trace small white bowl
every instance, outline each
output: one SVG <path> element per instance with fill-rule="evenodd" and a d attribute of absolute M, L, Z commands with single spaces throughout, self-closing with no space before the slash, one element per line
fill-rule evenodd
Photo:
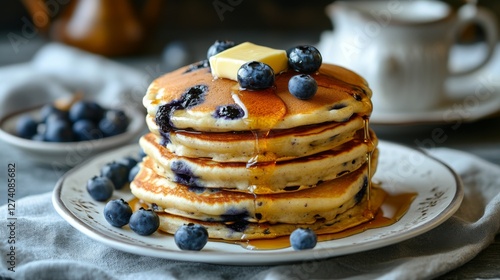
<path fill-rule="evenodd" d="M 0 120 L 0 140 L 19 150 L 29 157 L 22 159 L 33 161 L 45 165 L 49 165 L 58 170 L 68 169 L 81 163 L 88 158 L 101 152 L 127 144 L 137 140 L 140 134 L 145 132 L 145 113 L 141 112 L 136 109 L 127 107 L 121 108 L 131 120 L 126 132 L 118 135 L 95 140 L 59 143 L 38 141 L 25 139 L 15 135 L 15 129 L 17 121 L 21 116 L 28 114 L 38 119 L 40 114 L 41 107 L 36 108 L 13 113 L 3 117 Z"/>

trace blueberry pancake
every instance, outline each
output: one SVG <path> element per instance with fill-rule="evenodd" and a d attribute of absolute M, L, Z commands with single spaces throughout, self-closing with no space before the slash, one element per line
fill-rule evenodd
<path fill-rule="evenodd" d="M 265 148 L 266 152 L 277 161 L 281 161 L 310 155 L 329 150 L 352 139 L 355 133 L 363 130 L 365 121 L 358 115 L 353 115 L 350 119 L 344 122 L 330 122 L 290 129 L 277 129 L 271 130 L 260 140 L 264 141 L 265 147 L 255 139 L 263 132 L 250 131 L 232 132 L 208 132 L 200 133 L 196 131 L 180 130 L 171 130 L 168 137 L 168 141 L 164 142 L 162 138 L 158 138 L 158 143 L 162 143 L 168 150 L 179 156 L 199 158 L 210 158 L 215 161 L 226 162 L 248 162 L 255 154 L 255 150 Z M 151 132 L 159 137 L 162 137 L 153 117 L 147 116 L 146 121 Z"/>
<path fill-rule="evenodd" d="M 355 73 L 339 66 L 322 63 L 320 53 L 312 46 L 298 46 L 287 51 L 272 49 L 248 43 L 242 43 L 214 53 L 209 51 L 208 60 L 186 66 L 158 78 L 152 82 L 143 99 L 143 105 L 147 108 L 146 122 L 150 132 L 142 137 L 139 142 L 146 155 L 137 175 L 130 185 L 131 191 L 141 202 L 156 210 L 160 216 L 160 229 L 173 234 L 182 224 L 197 223 L 207 228 L 210 237 L 232 240 L 266 238 L 287 235 L 299 227 L 307 227 L 318 232 L 336 232 L 370 220 L 384 198 L 382 192 L 372 190 L 371 179 L 377 167 L 378 153 L 376 135 L 370 130 L 368 120 L 372 111 L 371 92 L 365 80 Z"/>
<path fill-rule="evenodd" d="M 153 203 L 164 212 L 188 218 L 211 222 L 283 223 L 296 224 L 312 224 L 320 220 L 326 223 L 331 223 L 336 216 L 359 204 L 367 191 L 369 172 L 373 173 L 375 168 L 368 169 L 367 164 L 344 176 L 320 183 L 316 187 L 297 191 L 293 191 L 255 195 L 251 193 L 196 187 L 191 187 L 173 182 L 165 177 L 159 176 L 153 169 L 155 164 L 146 156 L 136 180 L 131 184 L 131 190 L 134 195 L 149 203 Z M 372 159 L 371 163 L 373 168 L 376 161 Z"/>
<path fill-rule="evenodd" d="M 213 77 L 209 68 L 198 68 L 188 66 L 160 77 L 151 84 L 143 101 L 148 113 L 146 120 L 150 130 L 163 138 L 162 142 L 169 150 L 183 156 L 210 157 L 218 161 L 248 161 L 257 149 L 276 160 L 307 155 L 327 150 L 347 139 L 351 133 L 364 127 L 364 119 L 371 113 L 372 105 L 370 100 L 371 92 L 363 79 L 352 72 L 338 66 L 330 65 L 322 65 L 315 77 L 318 81 L 318 89 L 313 99 L 303 102 L 290 94 L 287 83 L 296 72 L 292 71 L 284 71 L 276 77 L 276 84 L 272 88 L 257 92 L 240 89 L 237 81 Z M 265 143 L 261 145 L 253 139 L 265 133 Z M 232 136 L 239 133 L 237 141 L 231 141 Z M 272 137 L 277 134 L 285 137 Z M 247 136 L 245 142 L 241 136 Z M 207 134 L 198 132 L 212 132 Z"/>
<path fill-rule="evenodd" d="M 162 130 L 166 131 L 182 129 L 209 132 L 228 132 L 253 130 L 288 129 L 308 125 L 330 122 L 343 122 L 350 119 L 352 115 L 368 116 L 372 112 L 371 93 L 365 80 L 353 72 L 336 65 L 323 64 L 319 70 L 313 76 L 318 84 L 317 92 L 313 98 L 305 102 L 292 96 L 288 89 L 288 83 L 291 77 L 297 74 L 294 70 L 285 71 L 276 76 L 275 85 L 271 88 L 258 91 L 243 90 L 239 86 L 237 81 L 221 78 L 214 78 L 209 67 L 198 68 L 192 65 L 184 67 L 160 77 L 151 83 L 143 100 L 149 116 L 155 119 Z"/>
<path fill-rule="evenodd" d="M 156 135 L 149 133 L 140 139 L 141 146 L 154 164 L 153 169 L 159 175 L 171 181 L 194 187 L 234 189 L 242 191 L 250 191 L 257 193 L 281 192 L 291 188 L 295 190 L 312 187 L 320 182 L 333 179 L 356 170 L 367 161 L 367 154 L 374 151 L 377 141 L 374 133 L 370 133 L 372 141 L 368 142 L 363 140 L 363 134 L 359 133 L 348 141 L 329 150 L 303 157 L 276 162 L 271 165 L 266 162 L 261 164 L 257 163 L 250 169 L 247 162 L 224 162 L 214 161 L 209 158 L 180 157 L 159 144 L 160 140 Z"/>
<path fill-rule="evenodd" d="M 183 225 L 191 223 L 203 225 L 207 230 L 210 238 L 217 239 L 239 241 L 244 241 L 258 239 L 269 239 L 289 235 L 297 228 L 309 228 L 313 230 L 318 234 L 327 234 L 339 232 L 369 221 L 373 218 L 367 214 L 366 209 L 378 209 L 387 195 L 377 187 L 373 187 L 370 198 L 370 202 L 368 204 L 366 193 L 359 203 L 345 211 L 335 216 L 331 221 L 327 222 L 323 219 L 317 219 L 315 223 L 303 224 L 279 223 L 253 223 L 242 220 L 220 222 L 207 220 L 194 219 L 179 215 L 172 214 L 162 211 L 158 212 L 160 220 L 160 230 L 169 233 L 174 234 L 177 229 Z"/>

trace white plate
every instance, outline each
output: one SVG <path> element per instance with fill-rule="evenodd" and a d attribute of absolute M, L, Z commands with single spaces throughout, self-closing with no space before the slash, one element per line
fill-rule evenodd
<path fill-rule="evenodd" d="M 500 80 L 496 77 L 486 74 L 475 78 L 459 79 L 454 79 L 449 81 L 447 85 L 448 99 L 438 107 L 419 112 L 388 110 L 378 109 L 376 102 L 370 119 L 371 124 L 390 125 L 436 124 L 460 124 L 464 122 L 472 122 L 500 113 Z"/>
<path fill-rule="evenodd" d="M 459 207 L 463 197 L 461 181 L 449 167 L 421 152 L 395 144 L 380 141 L 380 163 L 374 180 L 380 181 L 384 189 L 390 193 L 407 192 L 414 192 L 418 193 L 409 210 L 400 220 L 391 226 L 368 230 L 362 233 L 336 240 L 321 242 L 312 250 L 296 251 L 290 248 L 274 250 L 248 250 L 236 245 L 210 241 L 200 252 L 181 251 L 176 246 L 171 235 L 155 233 L 151 236 L 140 236 L 131 231 L 128 227 L 116 228 L 109 225 L 105 220 L 102 213 L 105 203 L 95 201 L 87 194 L 85 185 L 88 178 L 99 173 L 100 167 L 110 161 L 129 155 L 136 156 L 140 147 L 134 145 L 124 147 L 98 156 L 68 172 L 57 184 L 53 193 L 53 204 L 58 213 L 74 227 L 90 237 L 107 245 L 130 253 L 176 260 L 223 264 L 253 265 L 282 263 L 320 259 L 359 252 L 394 244 L 421 234 L 434 228 L 450 217 Z M 120 198 L 131 199 L 132 195 L 128 189 L 114 192 L 112 199 Z"/>
<path fill-rule="evenodd" d="M 15 135 L 15 128 L 17 121 L 22 115 L 27 114 L 31 115 L 36 118 L 39 118 L 41 106 L 31 109 L 10 114 L 0 119 L 0 139 L 15 148 L 21 151 L 29 156 L 30 160 L 62 170 L 75 166 L 83 162 L 88 158 L 100 152 L 118 147 L 130 143 L 138 137 L 145 127 L 144 114 L 136 109 L 127 107 L 122 108 L 129 118 L 130 122 L 126 132 L 121 134 L 96 140 L 62 143 L 47 142 L 24 139 Z"/>

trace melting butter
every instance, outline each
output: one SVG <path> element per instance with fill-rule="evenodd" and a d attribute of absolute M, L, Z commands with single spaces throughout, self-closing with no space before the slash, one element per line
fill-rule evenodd
<path fill-rule="evenodd" d="M 272 49 L 272 48 L 256 45 L 249 42 L 245 42 L 210 57 L 210 64 L 212 75 L 217 78 L 225 78 L 237 81 L 237 73 L 239 69 L 245 62 L 256 61 L 262 62 L 270 66 L 276 75 L 286 70 L 288 66 L 288 59 L 285 50 Z"/>

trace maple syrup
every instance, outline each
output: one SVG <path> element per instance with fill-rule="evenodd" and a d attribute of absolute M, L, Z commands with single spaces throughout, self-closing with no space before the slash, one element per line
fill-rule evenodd
<path fill-rule="evenodd" d="M 368 181 L 367 192 L 367 198 L 368 204 L 366 209 L 363 214 L 363 216 L 369 219 L 374 219 L 374 213 L 372 209 L 371 200 L 372 183 L 371 179 L 372 173 L 372 157 L 374 148 L 374 144 L 370 137 L 369 120 L 369 116 L 363 116 L 363 120 L 364 124 L 363 129 L 363 141 L 368 144 L 368 151 L 366 155 L 366 159 L 368 170 L 368 177 L 369 177 Z"/>
<path fill-rule="evenodd" d="M 374 191 L 382 192 L 384 199 L 381 205 L 375 213 L 373 219 L 342 231 L 338 232 L 328 232 L 324 230 L 318 235 L 318 242 L 334 240 L 351 236 L 372 229 L 390 226 L 400 220 L 406 213 L 417 194 L 413 193 L 387 194 L 381 187 L 375 187 Z M 290 247 L 289 235 L 270 239 L 262 239 L 246 240 L 234 241 L 214 239 L 210 239 L 211 242 L 220 242 L 238 245 L 249 250 L 275 250 Z M 128 202 L 134 212 L 142 207 L 147 209 L 150 206 L 135 197 Z"/>
<path fill-rule="evenodd" d="M 384 192 L 385 198 L 378 211 L 376 211 L 372 220 L 344 230 L 339 232 L 331 232 L 333 233 L 323 232 L 318 235 L 318 242 L 334 240 L 351 236 L 372 229 L 389 226 L 400 220 L 402 216 L 406 213 L 415 197 L 416 197 L 416 193 L 405 193 L 394 195 L 387 194 L 382 188 L 377 188 L 373 190 Z M 227 243 L 237 244 L 246 249 L 251 250 L 275 250 L 290 247 L 289 235 L 271 239 L 260 239 L 236 241 L 221 241 Z M 220 240 L 210 240 L 213 241 L 221 242 Z"/>
<path fill-rule="evenodd" d="M 245 112 L 245 120 L 255 139 L 255 150 L 250 160 L 246 164 L 246 168 L 250 171 L 248 192 L 254 195 L 254 208 L 259 194 L 271 192 L 269 177 L 273 172 L 277 161 L 276 155 L 270 152 L 267 140 L 272 130 L 283 118 L 287 112 L 287 108 L 283 101 L 276 93 L 275 87 L 255 92 L 240 89 L 237 85 L 232 88 L 232 95 L 234 100 Z M 382 188 L 372 186 L 371 178 L 372 172 L 372 155 L 375 145 L 370 136 L 369 121 L 369 116 L 362 116 L 364 124 L 362 133 L 363 137 L 362 141 L 367 144 L 366 160 L 368 167 L 368 182 L 364 205 L 363 217 L 367 221 L 338 232 L 334 229 L 322 229 L 317 232 L 319 241 L 328 241 L 347 237 L 371 229 L 389 226 L 397 222 L 406 213 L 415 197 L 416 193 L 406 193 L 394 195 L 386 193 Z M 209 241 L 235 244 L 250 250 L 272 250 L 290 247 L 289 235 L 270 239 L 261 239 L 245 240 L 244 236 L 240 241 L 231 241 L 215 239 Z M 349 94 L 357 101 L 362 103 L 364 107 L 372 107 L 371 102 L 365 91 L 361 88 L 338 79 L 321 75 L 317 75 L 318 84 L 326 84 L 328 88 L 334 86 Z M 134 210 L 142 207 L 147 209 L 148 205 L 134 198 L 129 203 Z M 372 198 L 381 195 L 385 198 L 376 203 L 372 202 Z"/>
<path fill-rule="evenodd" d="M 248 192 L 256 195 L 260 193 L 271 193 L 271 188 L 269 179 L 275 168 L 277 157 L 274 153 L 269 152 L 268 139 L 270 132 L 285 115 L 287 111 L 286 106 L 281 99 L 276 94 L 276 88 L 274 87 L 256 92 L 247 90 L 243 90 L 238 87 L 233 87 L 233 94 L 237 96 L 238 102 L 243 109 L 247 114 L 245 119 L 250 131 L 252 131 L 255 140 L 253 156 L 247 161 L 246 168 L 250 171 Z"/>

